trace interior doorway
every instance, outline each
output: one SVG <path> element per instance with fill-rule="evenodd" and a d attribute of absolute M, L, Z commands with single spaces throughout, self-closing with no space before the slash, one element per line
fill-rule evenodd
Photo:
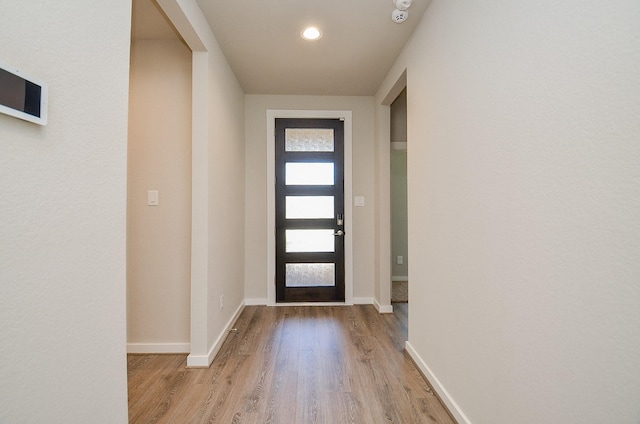
<path fill-rule="evenodd" d="M 405 87 L 390 106 L 390 166 L 391 250 L 391 301 L 396 307 L 400 304 L 408 304 L 408 286 L 409 282 L 408 269 L 408 258 L 407 193 L 407 91 Z"/>
<path fill-rule="evenodd" d="M 134 0 L 132 6 L 132 31 L 130 73 L 127 200 L 127 349 L 128 353 L 182 353 L 190 351 L 191 273 L 192 135 L 191 122 L 192 53 L 153 0 Z"/>

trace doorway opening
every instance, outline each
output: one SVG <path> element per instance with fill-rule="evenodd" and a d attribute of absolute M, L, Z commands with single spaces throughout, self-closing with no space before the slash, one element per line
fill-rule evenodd
<path fill-rule="evenodd" d="M 407 94 L 405 87 L 390 106 L 390 178 L 391 240 L 391 301 L 394 306 L 408 303 L 408 286 L 409 282 L 408 273 L 408 237 L 407 214 Z"/>
<path fill-rule="evenodd" d="M 190 351 L 191 273 L 192 135 L 191 122 L 192 52 L 173 28 L 156 3 L 150 0 L 134 0 L 132 7 L 132 29 L 130 75 L 127 202 L 127 353 L 182 353 Z"/>

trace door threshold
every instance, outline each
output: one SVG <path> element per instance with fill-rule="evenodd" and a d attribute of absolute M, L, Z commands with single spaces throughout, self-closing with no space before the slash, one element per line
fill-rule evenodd
<path fill-rule="evenodd" d="M 348 304 L 345 302 L 279 302 L 269 306 L 285 307 L 292 306 L 353 306 L 352 304 Z"/>

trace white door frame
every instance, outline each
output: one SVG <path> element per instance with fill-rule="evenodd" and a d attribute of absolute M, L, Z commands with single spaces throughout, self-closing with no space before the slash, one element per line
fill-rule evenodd
<path fill-rule="evenodd" d="M 275 144 L 275 118 L 311 118 L 344 119 L 344 175 L 345 235 L 345 304 L 353 305 L 353 260 L 352 249 L 353 245 L 352 232 L 352 117 L 352 111 L 320 110 L 267 110 L 266 114 L 267 126 L 267 173 L 266 177 L 267 205 L 267 273 L 266 283 L 267 287 L 267 305 L 272 306 L 281 305 L 290 306 L 299 305 L 295 303 L 277 304 L 276 299 L 275 276 Z M 314 302 L 310 305 L 331 305 L 336 303 Z"/>

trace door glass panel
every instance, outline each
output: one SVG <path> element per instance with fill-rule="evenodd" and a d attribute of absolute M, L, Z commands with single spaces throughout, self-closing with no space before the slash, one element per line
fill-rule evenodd
<path fill-rule="evenodd" d="M 335 248 L 335 236 L 333 236 L 334 230 L 330 229 L 313 230 L 286 230 L 286 252 L 334 252 Z"/>
<path fill-rule="evenodd" d="M 288 263 L 286 266 L 285 286 L 290 287 L 330 286 L 335 286 L 335 264 L 331 263 Z"/>
<path fill-rule="evenodd" d="M 334 152 L 334 129 L 299 128 L 285 128 L 285 151 L 290 152 Z"/>
<path fill-rule="evenodd" d="M 287 162 L 285 165 L 285 185 L 334 185 L 334 163 Z"/>
<path fill-rule="evenodd" d="M 286 196 L 286 219 L 309 219 L 334 218 L 334 196 Z"/>

